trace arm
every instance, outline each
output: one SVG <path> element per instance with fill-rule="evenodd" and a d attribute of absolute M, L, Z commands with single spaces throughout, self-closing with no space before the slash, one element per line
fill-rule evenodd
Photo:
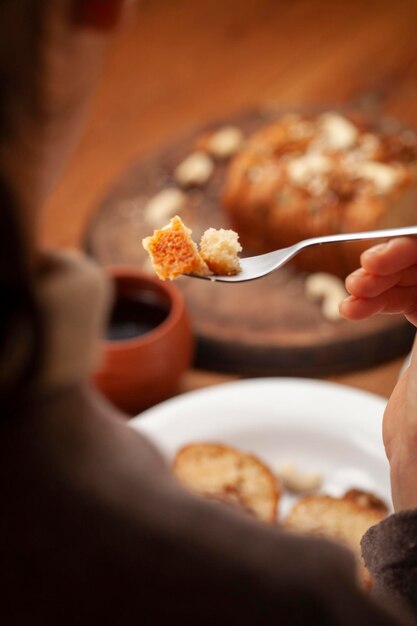
<path fill-rule="evenodd" d="M 364 319 L 378 313 L 403 313 L 410 322 L 417 326 L 417 238 L 408 238 L 396 239 L 366 251 L 361 257 L 361 268 L 349 276 L 346 281 L 346 286 L 351 295 L 340 305 L 341 313 L 347 318 L 353 320 Z M 384 443 L 391 470 L 391 481 L 394 506 L 396 511 L 417 507 L 417 354 L 414 348 L 410 366 L 398 382 L 390 398 L 384 415 L 383 430 Z"/>
<path fill-rule="evenodd" d="M 375 580 L 375 592 L 383 595 L 388 590 L 400 600 L 406 602 L 417 612 L 417 350 L 415 345 L 410 366 L 401 376 L 390 398 L 385 411 L 383 425 L 383 436 L 387 457 L 390 463 L 392 495 L 396 514 L 370 529 L 362 540 L 363 557 Z M 346 286 L 351 295 L 340 305 L 341 313 L 347 318 L 353 320 L 364 319 L 378 313 L 401 313 L 417 327 L 417 238 L 408 237 L 394 240 L 366 251 L 361 257 L 361 268 L 346 278 Z"/>

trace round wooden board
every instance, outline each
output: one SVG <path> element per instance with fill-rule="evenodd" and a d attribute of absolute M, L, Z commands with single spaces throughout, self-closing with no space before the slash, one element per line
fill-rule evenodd
<path fill-rule="evenodd" d="M 323 318 L 319 305 L 308 300 L 304 294 L 305 275 L 290 267 L 286 267 L 261 280 L 232 285 L 182 278 L 176 282 L 184 293 L 198 340 L 196 364 L 203 368 L 249 375 L 271 375 L 316 376 L 368 367 L 404 354 L 410 349 L 415 330 L 399 316 L 380 316 L 367 321 L 330 323 Z M 141 244 L 142 237 L 153 233 L 153 226 L 146 222 L 144 208 L 149 199 L 162 189 L 175 186 L 173 170 L 194 148 L 196 141 L 205 131 L 232 123 L 248 133 L 278 114 L 273 108 L 248 112 L 207 126 L 133 165 L 103 201 L 91 223 L 86 236 L 86 249 L 104 265 L 133 265 L 152 272 L 147 255 Z M 182 219 L 193 231 L 193 238 L 198 241 L 206 227 L 225 228 L 230 226 L 219 202 L 226 164 L 217 162 L 213 177 L 204 188 L 188 191 L 188 207 L 181 212 Z M 249 256 L 251 251 L 245 250 L 243 256 Z"/>

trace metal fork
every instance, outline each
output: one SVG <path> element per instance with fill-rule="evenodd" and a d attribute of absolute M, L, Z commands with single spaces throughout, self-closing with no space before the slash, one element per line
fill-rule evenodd
<path fill-rule="evenodd" d="M 264 254 L 240 259 L 241 271 L 237 274 L 232 276 L 220 275 L 187 275 L 192 277 L 214 281 L 232 283 L 248 281 L 263 277 L 280 268 L 301 251 L 309 247 L 332 243 L 371 239 L 387 238 L 412 235 L 417 235 L 417 225 L 413 226 L 352 233 L 330 235 L 303 240 L 289 247 L 280 249 Z"/>

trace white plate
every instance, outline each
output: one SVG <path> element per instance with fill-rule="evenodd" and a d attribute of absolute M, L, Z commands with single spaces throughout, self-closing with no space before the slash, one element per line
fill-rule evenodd
<path fill-rule="evenodd" d="M 133 427 L 147 435 L 170 459 L 182 445 L 197 441 L 213 441 L 229 444 L 254 453 L 273 468 L 277 468 L 283 461 L 292 460 L 301 470 L 322 472 L 325 480 L 321 491 L 333 495 L 340 495 L 349 488 L 355 487 L 371 491 L 391 504 L 388 466 L 382 442 L 381 427 L 386 400 L 380 397 L 339 385 L 314 380 L 266 378 L 241 381 L 212 387 L 182 395 L 154 407 L 130 422 Z M 286 495 L 281 504 L 281 513 L 285 514 L 293 500 Z"/>

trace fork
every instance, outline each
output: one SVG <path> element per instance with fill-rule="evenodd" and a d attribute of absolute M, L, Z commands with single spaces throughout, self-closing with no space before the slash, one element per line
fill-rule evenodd
<path fill-rule="evenodd" d="M 283 266 L 301 251 L 307 248 L 332 243 L 383 238 L 387 238 L 412 235 L 417 235 L 417 225 L 414 226 L 350 233 L 330 235 L 306 239 L 299 242 L 289 247 L 280 249 L 264 254 L 240 259 L 241 270 L 238 274 L 230 276 L 224 275 L 204 275 L 188 274 L 187 276 L 219 282 L 235 283 L 248 281 L 260 278 L 267 275 Z"/>

